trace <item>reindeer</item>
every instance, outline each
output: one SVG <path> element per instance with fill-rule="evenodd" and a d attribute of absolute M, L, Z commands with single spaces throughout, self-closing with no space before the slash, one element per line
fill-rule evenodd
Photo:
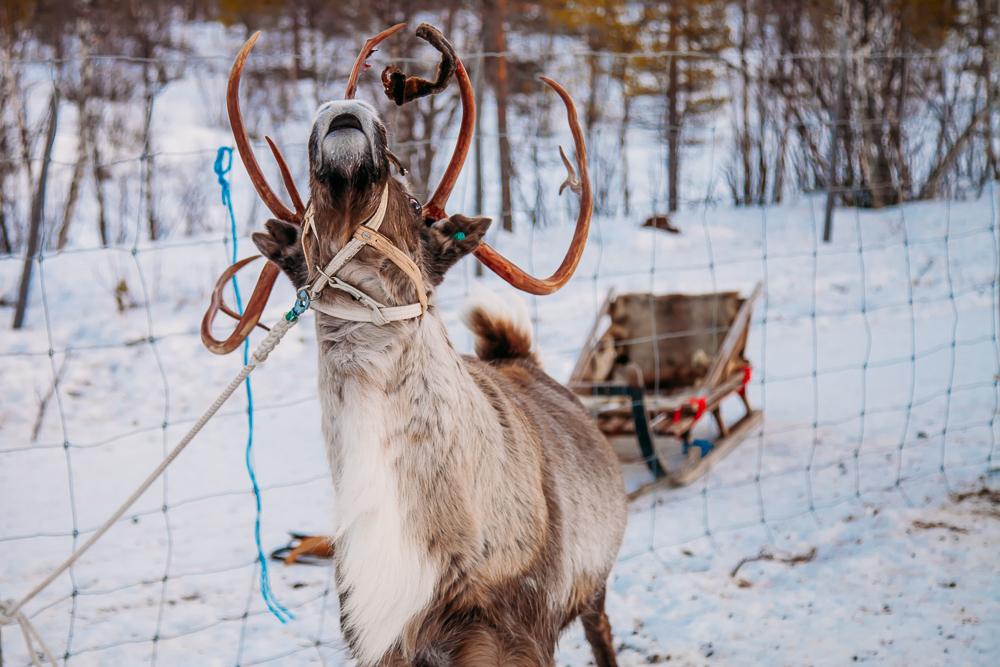
<path fill-rule="evenodd" d="M 476 358 L 456 353 L 432 298 L 435 288 L 458 259 L 473 252 L 516 287 L 537 293 L 552 292 L 568 279 L 580 258 L 591 211 L 585 149 L 571 98 L 556 82 L 545 80 L 563 99 L 576 143 L 580 179 L 566 158 L 569 185 L 581 194 L 581 209 L 571 250 L 552 279 L 531 278 L 482 242 L 491 220 L 444 213 L 444 205 L 467 153 L 475 109 L 467 74 L 451 46 L 433 27 L 422 25 L 416 33 L 443 53 L 434 83 L 407 76 L 391 67 L 383 77 L 387 93 L 399 104 L 442 90 L 453 73 L 458 77 L 463 105 L 463 131 L 441 186 L 423 208 L 408 191 L 405 181 L 393 176 L 386 127 L 372 105 L 353 99 L 357 78 L 376 44 L 403 27 L 399 24 L 368 41 L 354 66 L 346 99 L 327 102 L 316 113 L 309 141 L 310 200 L 303 206 L 280 154 L 269 140 L 296 210 L 286 208 L 268 186 L 252 154 L 239 109 L 238 81 L 257 34 L 247 42 L 234 65 L 229 88 L 229 110 L 237 145 L 258 192 L 277 217 L 252 238 L 262 254 L 299 286 L 329 285 L 315 304 L 322 428 L 335 487 L 336 527 L 332 540 L 343 637 L 360 666 L 552 665 L 560 631 L 579 616 L 599 667 L 616 665 L 610 625 L 604 609 L 606 582 L 622 539 L 626 518 L 622 478 L 613 452 L 577 398 L 543 372 L 533 349 L 530 323 L 522 310 L 482 302 L 469 309 L 465 319 L 475 336 Z M 230 340 L 216 341 L 207 328 L 222 302 L 214 299 L 202 336 L 213 350 L 224 351 L 255 325 L 254 313 L 242 319 Z M 264 293 L 277 269 L 265 269 Z"/>

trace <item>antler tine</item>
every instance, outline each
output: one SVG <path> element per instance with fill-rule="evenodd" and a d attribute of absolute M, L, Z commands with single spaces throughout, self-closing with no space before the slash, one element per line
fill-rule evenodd
<path fill-rule="evenodd" d="M 581 194 L 582 187 L 572 164 L 566 154 L 562 146 L 559 146 L 559 151 L 560 157 L 567 171 L 567 176 L 563 183 L 559 186 L 558 194 L 562 194 L 567 187 L 577 195 Z"/>
<path fill-rule="evenodd" d="M 280 171 L 286 191 L 290 197 L 300 219 L 304 218 L 306 209 L 298 192 L 287 164 L 278 148 L 270 137 L 265 135 L 265 139 L 268 145 L 271 150 Z"/>
<path fill-rule="evenodd" d="M 495 273 L 516 288 L 537 295 L 551 294 L 561 288 L 575 272 L 586 244 L 593 207 L 591 188 L 587 166 L 586 146 L 573 99 L 562 86 L 553 80 L 543 76 L 541 80 L 558 94 L 566 107 L 567 118 L 574 140 L 579 172 L 577 176 L 561 148 L 560 153 L 567 170 L 567 178 L 559 192 L 568 187 L 580 196 L 580 210 L 570 247 L 556 271 L 548 278 L 540 279 L 528 274 L 484 242 L 475 251 L 476 257 Z M 447 217 L 445 207 L 468 155 L 475 126 L 476 108 L 472 84 L 461 59 L 455 55 L 455 74 L 458 80 L 463 114 L 458 138 L 446 171 L 430 199 L 423 205 L 424 220 L 437 220 Z M 420 35 L 447 55 L 435 42 Z"/>
<path fill-rule="evenodd" d="M 242 317 L 224 302 L 219 304 L 219 310 L 224 314 L 235 320 L 239 321 Z M 270 331 L 270 327 L 257 322 L 255 326 L 265 331 Z"/>
<path fill-rule="evenodd" d="M 473 89 L 467 71 L 452 45 L 438 29 L 423 22 L 416 30 L 416 36 L 425 41 L 441 53 L 441 58 L 434 80 L 429 81 L 416 76 L 408 76 L 396 67 L 390 65 L 382 72 L 382 82 L 387 96 L 399 106 L 403 105 L 425 96 L 439 93 L 445 90 L 453 74 L 458 77 L 462 107 L 462 118 L 459 135 L 446 171 L 432 196 L 423 207 L 424 220 L 436 220 L 446 217 L 445 206 L 468 154 L 475 125 L 476 109 Z M 356 61 L 348 89 L 348 97 L 353 95 L 356 77 L 373 45 L 400 29 L 405 24 L 399 24 L 369 40 Z"/>
<path fill-rule="evenodd" d="M 297 224 L 301 223 L 301 216 L 287 208 L 278 198 L 268 184 L 255 157 L 247 135 L 239 104 L 239 85 L 245 63 L 261 33 L 257 31 L 245 43 L 236 57 L 230 75 L 227 88 L 227 109 L 235 142 L 249 177 L 260 197 L 276 217 L 285 221 Z"/>
<path fill-rule="evenodd" d="M 476 106 L 473 87 L 466 69 L 460 58 L 455 55 L 455 74 L 458 81 L 462 111 L 460 129 L 453 152 L 446 170 L 433 194 L 423 207 L 423 216 L 425 220 L 437 220 L 447 217 L 445 207 L 464 165 L 470 149 L 475 128 L 476 114 Z"/>
<path fill-rule="evenodd" d="M 406 27 L 406 23 L 400 23 L 391 27 L 368 39 L 359 53 L 354 63 L 344 95 L 345 99 L 353 99 L 355 95 L 359 76 L 362 71 L 368 67 L 367 63 L 367 59 L 381 42 Z"/>
<path fill-rule="evenodd" d="M 525 272 L 484 242 L 475 251 L 476 257 L 495 273 L 516 288 L 537 295 L 551 294 L 561 288 L 575 272 L 586 244 L 593 207 L 591 188 L 587 166 L 586 147 L 575 106 L 571 97 L 561 85 L 545 76 L 539 78 L 559 95 L 566 108 L 568 122 L 574 139 L 579 177 L 575 179 L 571 166 L 563 155 L 569 174 L 566 182 L 580 197 L 580 208 L 571 244 L 560 265 L 550 277 L 543 279 L 536 278 Z"/>
<path fill-rule="evenodd" d="M 203 344 L 214 354 L 226 354 L 238 347 L 258 323 L 271 291 L 280 272 L 279 268 L 271 262 L 266 262 L 243 314 L 233 332 L 224 340 L 217 339 L 210 333 L 215 316 L 221 310 L 225 311 L 223 299 L 223 290 L 235 274 L 246 265 L 262 256 L 256 255 L 241 260 L 228 267 L 218 279 L 213 291 L 210 304 L 202 320 L 200 332 Z"/>

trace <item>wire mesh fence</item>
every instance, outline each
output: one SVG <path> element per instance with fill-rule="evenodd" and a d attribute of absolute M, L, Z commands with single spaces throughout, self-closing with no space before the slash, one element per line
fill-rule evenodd
<path fill-rule="evenodd" d="M 632 212 L 621 203 L 622 156 L 614 152 L 617 131 L 594 129 L 589 136 L 600 198 L 588 250 L 572 283 L 557 296 L 530 298 L 536 337 L 548 372 L 565 381 L 606 292 L 748 292 L 761 281 L 763 292 L 752 319 L 746 353 L 754 368 L 749 395 L 766 419 L 735 451 L 689 487 L 659 491 L 632 504 L 620 565 L 645 559 L 666 567 L 682 545 L 704 543 L 717 550 L 727 534 L 751 535 L 761 544 L 779 544 L 788 525 L 816 531 L 840 508 L 895 503 L 917 506 L 935 493 L 959 490 L 995 473 L 1000 389 L 998 192 L 992 180 L 978 193 L 947 189 L 945 198 L 879 209 L 837 208 L 832 243 L 822 242 L 824 196 L 830 191 L 851 193 L 851 186 L 835 186 L 757 206 L 731 207 L 723 202 L 732 128 L 722 119 L 696 130 L 698 159 L 689 160 L 687 185 L 680 212 L 670 215 L 682 234 L 639 228 L 637 216 L 667 210 L 667 118 L 657 113 L 654 122 L 628 130 Z M 4 484 L 2 597 L 15 597 L 69 554 L 167 450 L 239 366 L 237 359 L 211 357 L 200 346 L 197 324 L 208 290 L 232 251 L 222 208 L 207 204 L 199 214 L 209 232 L 145 242 L 145 180 L 133 177 L 134 194 L 122 199 L 132 226 L 108 246 L 83 243 L 56 250 L 45 244 L 36 257 L 27 331 L 4 336 L 0 367 L 6 379 L 0 460 Z M 274 568 L 277 597 L 300 617 L 287 627 L 270 617 L 259 595 L 259 571 L 252 540 L 253 499 L 241 462 L 248 420 L 246 400 L 237 396 L 184 456 L 98 546 L 36 600 L 29 613 L 49 644 L 65 662 L 102 664 L 224 662 L 246 665 L 294 661 L 346 662 L 337 624 L 336 592 L 330 568 Z M 279 546 L 287 529 L 323 533 L 332 527 L 332 495 L 319 430 L 312 332 L 302 326 L 255 379 L 256 456 L 264 507 L 264 544 Z M 537 274 L 561 257 L 573 211 L 554 196 L 559 164 L 546 100 L 533 97 L 513 142 L 523 162 L 513 207 L 518 220 L 515 234 L 493 233 L 492 243 Z M 458 346 L 469 350 L 469 337 L 458 325 L 457 308 L 477 283 L 501 284 L 464 261 L 442 287 L 436 301 Z M 150 158 L 176 172 L 210 173 L 216 144 L 192 150 L 150 151 L 104 163 L 134 176 Z M 241 174 L 234 183 L 236 208 L 246 230 L 258 228 L 262 214 Z M 4 627 L 0 647 L 6 665 L 31 662 L 19 639 Z M 472 177 L 463 177 L 453 201 L 462 212 L 474 207 Z M 24 256 L 0 256 L 0 275 L 8 285 Z M 292 298 L 288 287 L 278 291 L 264 319 L 275 319 Z M 642 460 L 625 464 L 629 484 L 649 474 Z M 633 54 L 570 53 L 566 70 L 588 57 L 637 57 Z M 633 345 L 704 332 L 691 330 L 624 342 Z M 305 143 L 288 142 L 291 160 L 304 165 Z M 821 60 L 843 55 L 803 54 L 786 58 Z M 839 121 L 817 122 L 816 133 L 827 133 Z M 168 217 L 184 205 L 160 203 Z M 242 255 L 250 251 L 247 237 L 236 238 Z M 678 53 L 641 53 L 666 60 Z M 485 208 L 498 208 L 492 189 Z"/>

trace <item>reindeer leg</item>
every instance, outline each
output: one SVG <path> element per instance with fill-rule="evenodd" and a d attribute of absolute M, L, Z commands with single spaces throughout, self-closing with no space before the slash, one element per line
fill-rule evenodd
<path fill-rule="evenodd" d="M 606 587 L 602 587 L 588 607 L 580 615 L 587 640 L 591 645 L 597 667 L 618 667 L 615 654 L 610 622 L 606 614 L 604 607 Z"/>

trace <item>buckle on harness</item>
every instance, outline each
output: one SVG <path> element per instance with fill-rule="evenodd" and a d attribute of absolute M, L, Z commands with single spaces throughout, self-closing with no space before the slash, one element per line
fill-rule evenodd
<path fill-rule="evenodd" d="M 355 300 L 368 307 L 372 312 L 372 322 L 378 326 L 382 326 L 390 322 L 381 311 L 384 305 L 374 299 L 359 289 L 335 276 L 329 276 L 323 273 L 330 287 L 340 290 L 352 296 Z"/>

